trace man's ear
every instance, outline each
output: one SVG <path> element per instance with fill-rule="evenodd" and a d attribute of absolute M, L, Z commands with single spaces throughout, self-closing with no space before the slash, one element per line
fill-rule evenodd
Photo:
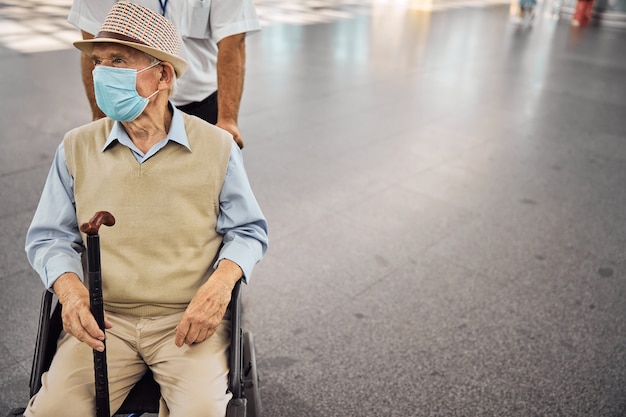
<path fill-rule="evenodd" d="M 170 63 L 166 62 L 161 62 L 162 71 L 161 72 L 161 77 L 159 81 L 159 89 L 168 90 L 174 82 L 176 77 L 174 67 Z"/>

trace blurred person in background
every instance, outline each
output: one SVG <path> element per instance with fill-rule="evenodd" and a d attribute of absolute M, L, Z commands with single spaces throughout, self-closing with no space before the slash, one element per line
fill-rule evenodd
<path fill-rule="evenodd" d="M 133 2 L 157 12 L 172 22 L 182 37 L 183 46 L 182 55 L 189 63 L 189 69 L 183 78 L 177 81 L 176 91 L 171 99 L 178 108 L 189 114 L 195 115 L 230 132 L 241 149 L 245 145 L 238 125 L 238 116 L 243 89 L 245 68 L 245 34 L 258 32 L 261 28 L 253 0 L 214 0 L 210 1 L 194 0 L 133 0 Z M 74 0 L 67 20 L 80 29 L 84 40 L 92 39 L 116 0 Z M 89 57 L 83 55 L 81 61 L 82 77 L 94 120 L 104 117 L 94 99 L 92 71 L 94 67 Z"/>
<path fill-rule="evenodd" d="M 571 25 L 574 26 L 585 26 L 589 24 L 591 20 L 593 11 L 594 0 L 577 0 L 575 11 L 572 18 Z"/>
<path fill-rule="evenodd" d="M 512 18 L 512 22 L 517 23 L 532 24 L 535 16 L 535 10 L 537 2 L 536 0 L 519 0 L 518 5 L 518 9 Z"/>

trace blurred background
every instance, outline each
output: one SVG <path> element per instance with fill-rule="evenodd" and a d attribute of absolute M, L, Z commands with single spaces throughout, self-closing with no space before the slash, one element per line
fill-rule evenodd
<path fill-rule="evenodd" d="M 569 0 L 539 1 L 533 19 L 519 19 L 519 4 L 503 0 L 257 0 L 257 8 L 264 30 L 247 38 L 247 76 L 240 118 L 246 168 L 270 226 L 270 249 L 244 292 L 245 327 L 254 333 L 265 417 L 389 416 L 626 416 L 626 90 L 626 25 L 624 0 L 597 0 L 590 25 L 577 27 L 570 25 L 576 4 Z M 24 257 L 24 237 L 37 204 L 55 150 L 67 131 L 91 119 L 80 76 L 79 53 L 70 44 L 81 35 L 66 19 L 71 0 L 0 0 L 0 414 L 26 403 L 42 285 Z"/>

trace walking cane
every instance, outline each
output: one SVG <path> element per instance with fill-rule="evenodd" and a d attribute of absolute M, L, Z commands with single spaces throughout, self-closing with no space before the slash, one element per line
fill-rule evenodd
<path fill-rule="evenodd" d="M 87 252 L 90 301 L 91 311 L 97 322 L 101 330 L 105 333 L 104 316 L 100 256 L 100 245 L 98 232 L 101 225 L 112 226 L 115 224 L 115 219 L 111 213 L 104 211 L 98 211 L 91 219 L 88 223 L 84 223 L 80 226 L 80 230 L 87 235 Z M 93 349 L 95 377 L 96 403 L 96 417 L 110 417 L 110 413 L 108 383 L 106 351 L 100 352 Z"/>

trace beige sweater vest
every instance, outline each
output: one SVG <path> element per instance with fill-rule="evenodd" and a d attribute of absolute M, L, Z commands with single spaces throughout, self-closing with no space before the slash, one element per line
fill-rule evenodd
<path fill-rule="evenodd" d="M 137 162 L 128 148 L 115 142 L 105 151 L 101 152 L 114 122 L 107 118 L 73 130 L 65 136 L 64 145 L 68 169 L 74 179 L 74 195 L 78 225 L 88 221 L 97 211 L 107 210 L 115 216 L 116 224 L 112 227 L 100 227 L 100 236 L 103 291 L 106 310 L 139 316 L 157 316 L 183 311 L 199 287 L 209 278 L 223 238 L 215 231 L 219 210 L 219 196 L 227 169 L 232 140 L 229 134 L 197 118 L 183 114 L 191 149 L 170 141 L 166 146 L 142 164 Z"/>

